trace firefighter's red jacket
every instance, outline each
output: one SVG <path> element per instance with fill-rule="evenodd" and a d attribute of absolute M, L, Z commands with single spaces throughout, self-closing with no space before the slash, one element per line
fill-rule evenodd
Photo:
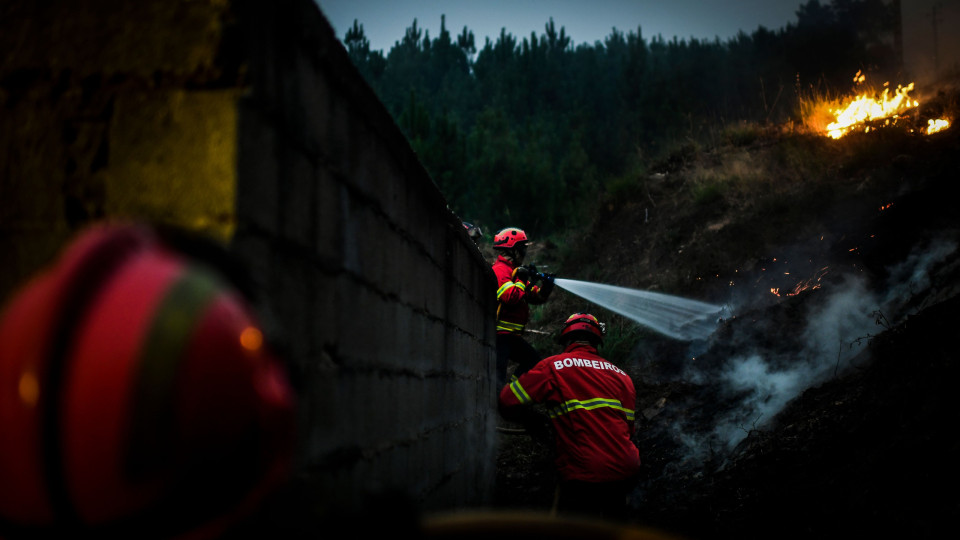
<path fill-rule="evenodd" d="M 513 262 L 499 254 L 497 260 L 492 266 L 498 282 L 497 298 L 498 302 L 497 325 L 497 333 L 518 333 L 522 332 L 530 317 L 529 304 L 541 304 L 545 302 L 537 285 L 532 285 L 514 276 L 516 266 Z"/>
<path fill-rule="evenodd" d="M 626 479 L 637 473 L 640 466 L 639 450 L 631 439 L 634 428 L 636 394 L 634 385 L 630 376 L 598 355 L 596 349 L 588 344 L 573 342 L 561 354 L 541 360 L 536 366 L 502 389 L 499 398 L 500 412 L 507 418 L 514 417 L 520 408 L 539 402 L 546 405 L 556 432 L 557 453 L 556 464 L 561 479 L 593 482 L 605 482 Z"/>

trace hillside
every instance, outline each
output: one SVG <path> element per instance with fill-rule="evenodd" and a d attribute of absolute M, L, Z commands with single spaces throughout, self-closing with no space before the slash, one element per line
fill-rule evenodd
<path fill-rule="evenodd" d="M 562 290 L 535 314 L 531 340 L 546 354 L 556 350 L 548 339 L 568 313 L 586 309 L 608 321 L 611 331 L 601 352 L 633 374 L 639 394 L 637 442 L 643 463 L 642 479 L 634 494 L 635 522 L 695 538 L 864 537 L 874 534 L 926 538 L 960 518 L 960 498 L 953 488 L 960 479 L 958 421 L 955 386 L 960 379 L 950 338 L 960 322 L 960 224 L 955 207 L 960 165 L 960 130 L 955 128 L 928 136 L 909 129 L 909 125 L 832 139 L 797 128 L 730 128 L 714 148 L 683 147 L 642 174 L 610 187 L 590 228 L 561 241 L 541 241 L 529 258 L 561 276 L 666 293 L 724 305 L 728 315 L 706 341 L 673 341 Z M 550 441 L 525 435 L 502 434 L 497 506 L 549 509 L 553 494 Z M 960 98 L 956 90 L 945 90 L 927 99 L 909 120 L 918 127 L 933 115 L 959 116 Z"/>

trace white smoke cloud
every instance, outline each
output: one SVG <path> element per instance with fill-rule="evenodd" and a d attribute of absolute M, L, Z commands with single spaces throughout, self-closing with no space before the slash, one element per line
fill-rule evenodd
<path fill-rule="evenodd" d="M 812 311 L 803 332 L 804 342 L 808 345 L 799 353 L 811 366 L 809 377 L 802 386 L 801 390 L 823 380 L 828 373 L 832 374 L 838 365 L 845 366 L 845 361 L 860 352 L 858 345 L 876 333 L 876 314 L 882 307 L 876 296 L 869 292 L 863 279 L 858 276 L 846 275 L 838 291 L 833 293 L 825 304 Z"/>
<path fill-rule="evenodd" d="M 850 360 L 864 350 L 870 338 L 883 330 L 878 323 L 894 324 L 907 315 L 899 312 L 901 307 L 931 288 L 931 272 L 956 251 L 957 245 L 951 241 L 935 241 L 925 248 L 915 250 L 903 262 L 888 269 L 889 277 L 884 293 L 875 294 L 868 289 L 866 281 L 857 275 L 847 275 L 839 285 L 832 285 L 827 299 L 809 313 L 805 326 L 796 330 L 802 333 L 802 348 L 786 356 L 755 348 L 727 360 L 726 369 L 719 377 L 713 375 L 709 382 L 722 384 L 725 394 L 742 396 L 737 408 L 716 420 L 713 433 L 697 435 L 682 432 L 676 439 L 690 451 L 687 459 L 702 460 L 708 450 L 720 447 L 731 449 L 744 439 L 752 429 L 760 429 L 776 416 L 786 404 L 804 391 L 840 373 L 850 366 Z M 686 377 L 692 382 L 704 385 L 708 380 L 704 374 L 689 372 Z"/>
<path fill-rule="evenodd" d="M 919 293 L 925 291 L 931 287 L 930 273 L 933 267 L 944 262 L 956 251 L 957 245 L 955 241 L 948 239 L 936 239 L 924 250 L 916 249 L 902 262 L 888 269 L 889 273 L 889 282 L 888 291 L 884 299 L 884 303 L 887 309 L 897 308 Z"/>
<path fill-rule="evenodd" d="M 791 369 L 775 370 L 759 355 L 752 355 L 745 357 L 732 359 L 732 369 L 723 374 L 722 382 L 737 392 L 746 392 L 746 398 L 739 413 L 735 417 L 727 417 L 717 424 L 715 433 L 721 441 L 727 441 L 728 446 L 732 446 L 739 442 L 756 423 L 772 417 L 784 406 L 789 399 L 800 391 L 804 380 L 810 377 L 809 367 L 802 363 Z"/>

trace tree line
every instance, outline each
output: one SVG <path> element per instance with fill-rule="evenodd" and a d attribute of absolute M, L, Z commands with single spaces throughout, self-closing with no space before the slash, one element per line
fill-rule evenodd
<path fill-rule="evenodd" d="M 810 0 L 797 6 L 796 20 L 775 31 L 762 27 L 726 40 L 644 38 L 640 28 L 625 32 L 615 29 L 602 41 L 574 45 L 571 37 L 549 17 L 542 34 L 519 38 L 503 30 L 495 40 L 487 38 L 480 48 L 468 26 L 452 35 L 441 16 L 440 34 L 434 39 L 414 22 L 387 53 L 371 49 L 359 20 L 344 34 L 343 42 L 354 64 L 393 116 L 453 210 L 465 220 L 484 224 L 488 230 L 517 225 L 541 237 L 555 230 L 577 225 L 593 211 L 593 204 L 611 181 L 641 172 L 680 141 L 704 141 L 721 126 L 744 121 L 765 124 L 796 120 L 801 94 L 830 95 L 849 91 L 855 71 L 893 76 L 900 67 L 896 41 L 899 5 L 881 0 Z"/>

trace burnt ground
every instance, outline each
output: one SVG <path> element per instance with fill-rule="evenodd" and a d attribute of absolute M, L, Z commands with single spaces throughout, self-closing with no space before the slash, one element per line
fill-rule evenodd
<path fill-rule="evenodd" d="M 730 309 L 709 339 L 682 343 L 657 335 L 562 290 L 535 314 L 531 341 L 547 355 L 555 352 L 547 337 L 570 311 L 589 310 L 607 320 L 613 332 L 601 352 L 633 375 L 638 391 L 636 438 L 644 468 L 632 499 L 634 523 L 691 538 L 762 538 L 939 537 L 960 519 L 960 410 L 957 387 L 960 380 L 954 333 L 960 326 L 960 223 L 956 195 L 960 172 L 960 129 L 927 136 L 902 128 L 848 136 L 838 140 L 783 129 L 763 130 L 711 150 L 686 148 L 637 179 L 634 186 L 601 203 L 601 211 L 585 233 L 571 237 L 563 250 L 543 241 L 532 257 L 549 263 L 561 276 L 658 291 L 718 303 Z M 548 436 L 501 433 L 496 506 L 549 511 L 553 497 L 552 442 Z M 957 116 L 957 92 L 946 92 L 930 103 Z M 763 174 L 747 179 L 728 172 L 759 169 Z"/>

